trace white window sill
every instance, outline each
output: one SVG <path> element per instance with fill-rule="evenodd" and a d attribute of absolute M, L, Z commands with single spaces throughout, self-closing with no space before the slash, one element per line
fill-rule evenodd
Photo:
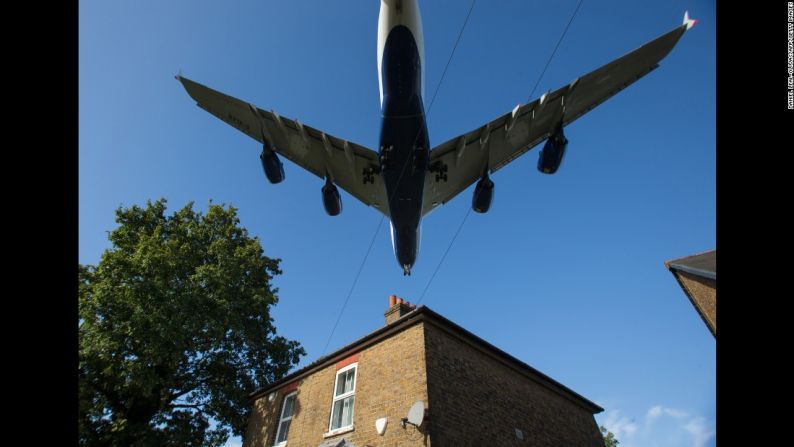
<path fill-rule="evenodd" d="M 342 427 L 328 432 L 324 434 L 323 433 L 323 438 L 327 438 L 354 431 L 355 429 L 354 425 L 349 425 L 351 426 Z"/>

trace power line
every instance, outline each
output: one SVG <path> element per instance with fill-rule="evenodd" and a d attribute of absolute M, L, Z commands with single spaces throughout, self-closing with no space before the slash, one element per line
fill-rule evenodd
<path fill-rule="evenodd" d="M 384 219 L 386 215 L 382 215 L 375 232 L 372 238 L 367 251 L 359 267 L 358 271 L 337 317 L 336 321 L 326 342 L 325 346 L 321 355 L 324 355 L 346 307 L 370 253 Z M 465 20 L 458 35 L 452 51 L 440 78 L 428 108 L 427 115 L 429 114 L 449 66 L 457 48 L 475 4 L 477 0 L 473 0 Z M 388 200 L 388 205 L 396 192 L 405 172 L 410 157 L 406 157 L 396 183 L 394 190 Z M 422 132 L 421 128 L 414 140 L 414 146 Z"/>
<path fill-rule="evenodd" d="M 556 53 L 558 48 L 567 32 L 583 1 L 584 0 L 580 0 L 567 25 L 559 39 L 555 47 L 539 77 L 529 96 L 528 102 L 531 102 L 533 98 L 534 92 L 537 87 L 550 64 L 551 61 Z"/>
<path fill-rule="evenodd" d="M 327 340 L 321 356 L 324 355 L 330 342 L 332 336 L 338 324 L 355 287 L 368 257 L 374 244 L 377 235 L 383 222 L 385 215 L 381 215 L 377 228 L 372 238 L 368 249 L 364 257 L 356 275 L 349 291 L 330 334 Z"/>
<path fill-rule="evenodd" d="M 416 304 L 420 304 L 445 259 L 467 219 L 471 211 L 470 207 L 462 220 L 456 232 L 430 278 Z M 532 100 L 532 96 L 537 86 L 545 73 L 570 26 L 583 1 L 584 0 L 580 0 L 570 19 L 558 41 L 554 49 L 530 94 L 530 101 Z"/>
<path fill-rule="evenodd" d="M 430 104 L 428 110 L 427 114 L 429 115 L 441 85 L 443 82 L 445 75 L 457 48 L 464 31 L 469 20 L 471 14 L 476 3 L 476 0 L 473 0 L 471 4 L 467 15 L 459 33 L 455 43 L 453 49 L 442 73 L 439 83 L 436 88 Z"/>
<path fill-rule="evenodd" d="M 419 299 L 416 304 L 418 306 L 422 301 L 424 297 L 427 290 L 435 277 L 458 235 L 462 229 L 472 209 L 473 208 L 469 207 L 455 234 L 454 235 L 442 257 L 432 275 L 421 294 Z"/>
<path fill-rule="evenodd" d="M 324 355 L 332 337 L 350 298 L 368 257 L 376 239 L 381 226 L 386 215 L 381 214 L 381 218 L 373 235 L 370 242 L 369 247 L 362 261 L 355 278 L 342 307 L 337 317 L 336 322 L 329 336 L 323 351 L 322 355 Z M 397 180 L 397 185 L 399 185 L 407 167 L 410 157 L 408 157 L 403 164 L 400 174 Z M 387 207 L 396 193 L 397 189 L 395 186 L 394 190 L 388 200 Z"/>
<path fill-rule="evenodd" d="M 336 320 L 322 353 L 324 355 L 332 337 L 350 298 L 373 246 L 382 225 L 385 215 L 381 213 L 381 217 L 377 226 L 376 230 L 373 234 L 367 251 L 362 261 L 355 278 Z M 400 174 L 397 180 L 397 185 L 399 185 L 407 167 L 409 158 L 406 158 L 406 160 L 403 164 Z M 391 196 L 387 199 L 389 204 L 396 193 L 397 189 L 396 186 Z"/>
<path fill-rule="evenodd" d="M 372 248 L 382 225 L 385 215 L 381 213 L 381 218 L 373 235 L 370 242 L 369 247 L 362 261 L 355 278 L 342 307 L 326 343 L 322 355 L 324 355 L 332 337 L 350 298 Z M 401 171 L 396 184 L 399 185 L 407 167 L 410 157 L 408 157 L 403 164 Z M 388 200 L 387 207 L 393 198 L 398 188 L 395 187 L 394 190 Z"/>

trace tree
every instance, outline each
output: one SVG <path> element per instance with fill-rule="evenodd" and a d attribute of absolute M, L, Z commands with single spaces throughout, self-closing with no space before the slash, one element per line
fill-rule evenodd
<path fill-rule="evenodd" d="M 608 431 L 605 426 L 599 426 L 600 430 L 605 443 L 605 447 L 617 447 L 619 443 L 614 434 Z"/>
<path fill-rule="evenodd" d="M 276 289 L 269 282 L 279 273 L 279 259 L 266 258 L 258 239 L 240 227 L 235 208 L 210 204 L 206 216 L 194 211 L 190 203 L 167 218 L 165 198 L 145 206 L 116 210 L 117 228 L 108 235 L 113 247 L 104 252 L 98 266 L 79 265 L 79 420 L 80 446 L 220 446 L 231 434 L 243 436 L 250 410 L 249 393 L 284 376 L 305 352 L 298 342 L 277 336 L 269 308 L 277 303 Z M 211 428 L 210 419 L 217 421 L 217 426 Z"/>

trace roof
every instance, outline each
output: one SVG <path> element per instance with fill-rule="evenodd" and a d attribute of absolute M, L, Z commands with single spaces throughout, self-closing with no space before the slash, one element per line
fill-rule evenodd
<path fill-rule="evenodd" d="M 672 271 L 681 271 L 705 278 L 717 280 L 716 269 L 716 249 L 672 260 L 665 262 L 665 266 Z"/>
<path fill-rule="evenodd" d="M 437 313 L 426 306 L 421 306 L 395 321 L 353 342 L 326 356 L 321 357 L 312 363 L 250 394 L 250 399 L 255 399 L 286 384 L 310 375 L 335 363 L 356 352 L 361 351 L 413 326 L 421 322 L 434 324 L 480 348 L 484 352 L 535 382 L 583 407 L 594 414 L 602 412 L 604 409 L 522 361 L 505 352 Z"/>

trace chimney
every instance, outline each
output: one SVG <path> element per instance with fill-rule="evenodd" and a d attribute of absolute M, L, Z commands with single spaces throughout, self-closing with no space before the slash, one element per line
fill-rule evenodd
<path fill-rule="evenodd" d="M 386 324 L 388 325 L 396 321 L 405 315 L 416 309 L 416 305 L 411 304 L 401 298 L 396 297 L 396 295 L 389 295 L 389 306 L 390 306 L 384 314 L 386 320 Z"/>

